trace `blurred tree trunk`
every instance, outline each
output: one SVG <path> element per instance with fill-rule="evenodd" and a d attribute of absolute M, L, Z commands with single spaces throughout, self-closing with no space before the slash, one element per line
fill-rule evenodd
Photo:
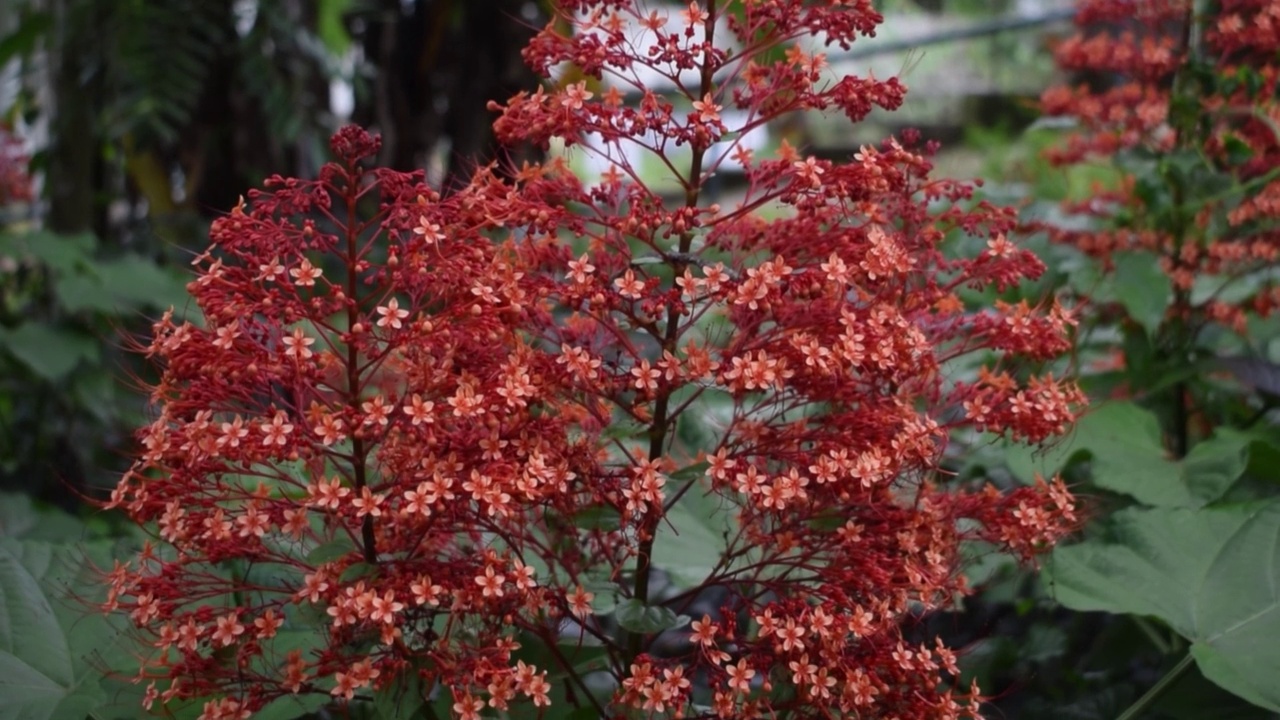
<path fill-rule="evenodd" d="M 289 173 L 290 168 L 275 165 L 281 152 L 267 135 L 266 124 L 238 81 L 242 50 L 239 43 L 230 43 L 216 59 L 191 125 L 183 135 L 188 158 L 183 163 L 191 174 L 192 201 L 196 212 L 206 216 L 215 215 L 232 207 L 247 188 L 259 185 L 263 175 L 272 172 Z M 236 37 L 232 0 L 208 0 L 224 5 L 225 31 L 231 37 Z"/>
<path fill-rule="evenodd" d="M 535 156 L 527 149 L 504 151 L 496 146 L 491 127 L 495 115 L 486 108 L 490 100 L 502 102 L 520 90 L 535 88 L 540 80 L 524 63 L 520 53 L 543 21 L 533 0 L 418 0 L 405 12 L 399 0 L 384 0 L 379 13 L 370 21 L 362 38 L 366 57 L 377 69 L 377 83 L 373 95 L 355 109 L 355 121 L 383 131 L 385 163 L 403 170 L 423 167 L 438 149 L 449 148 L 443 185 L 447 189 L 463 184 L 477 165 L 496 160 L 517 162 Z"/>
<path fill-rule="evenodd" d="M 101 65 L 94 62 L 96 54 L 84 50 L 100 43 L 94 31 L 101 20 L 101 3 L 72 0 L 55 0 L 51 7 L 55 19 L 53 32 L 59 36 L 51 54 L 51 100 L 54 107 L 51 117 L 46 179 L 50 208 L 47 225 L 52 231 L 66 234 L 95 231 L 101 235 L 105 229 L 105 209 L 96 205 L 95 190 L 101 186 L 103 178 L 100 129 L 97 125 L 100 98 L 104 79 Z"/>

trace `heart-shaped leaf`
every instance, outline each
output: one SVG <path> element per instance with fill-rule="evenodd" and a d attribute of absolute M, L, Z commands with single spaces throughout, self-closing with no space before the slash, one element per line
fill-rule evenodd
<path fill-rule="evenodd" d="M 1110 535 L 1057 549 L 1048 569 L 1058 601 L 1070 608 L 1158 617 L 1192 642 L 1191 651 L 1205 676 L 1222 687 L 1262 707 L 1280 712 L 1280 686 L 1275 682 L 1280 661 L 1280 555 L 1280 498 L 1261 502 L 1203 509 L 1177 508 L 1132 508 L 1116 513 L 1110 521 Z"/>
<path fill-rule="evenodd" d="M 91 568 L 107 559 L 111 543 L 95 543 L 81 547 L 7 539 L 0 540 L 0 720 L 55 720 L 85 717 L 107 702 L 101 667 L 125 667 L 132 655 L 121 618 L 104 616 L 72 598 L 93 592 Z"/>
<path fill-rule="evenodd" d="M 1243 475 L 1248 463 L 1248 451 L 1256 438 L 1227 430 L 1196 445 L 1182 462 L 1172 459 L 1162 444 L 1160 427 L 1154 414 L 1130 402 L 1112 402 L 1101 406 L 1081 419 L 1072 434 L 1055 445 L 1041 449 L 1010 445 L 1006 448 L 1005 459 L 1010 471 L 1022 481 L 1031 482 L 1037 473 L 1047 477 L 1061 470 L 1078 455 L 1089 457 L 1091 481 L 1100 488 L 1127 495 L 1145 504 L 1160 507 L 1198 507 L 1219 499 Z"/>
<path fill-rule="evenodd" d="M 653 564 L 669 574 L 675 583 L 684 587 L 692 587 L 704 582 L 721 562 L 725 552 L 731 527 L 732 510 L 724 506 L 726 501 L 718 495 L 706 493 L 702 482 L 696 482 L 665 515 L 657 530 L 652 553 Z"/>

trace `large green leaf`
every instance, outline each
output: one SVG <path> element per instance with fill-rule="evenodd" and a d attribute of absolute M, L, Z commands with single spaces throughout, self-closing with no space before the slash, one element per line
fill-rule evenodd
<path fill-rule="evenodd" d="M 38 583 L 14 556 L 6 550 L 0 548 L 0 718 L 53 718 L 62 702 L 73 693 L 74 678 L 69 648 L 48 601 Z"/>
<path fill-rule="evenodd" d="M 1258 707 L 1228 692 L 1221 687 L 1207 680 L 1197 667 L 1193 667 L 1162 695 L 1153 708 L 1156 713 L 1171 720 L 1203 720 L 1208 717 L 1217 720 L 1276 720 L 1276 714 Z M 1107 720 L 1114 718 L 1114 713 Z"/>
<path fill-rule="evenodd" d="M 117 312 L 136 309 L 161 309 L 173 306 L 181 311 L 191 304 L 186 289 L 187 278 L 177 270 L 163 267 L 138 255 L 126 255 L 115 259 L 96 261 L 87 271 L 62 275 L 55 282 L 56 293 L 63 308 L 71 312 Z"/>
<path fill-rule="evenodd" d="M 80 540 L 87 529 L 80 521 L 68 514 L 58 511 L 39 509 L 29 496 L 18 493 L 0 493 L 0 537 L 28 540 L 43 540 L 63 542 L 70 540 Z"/>
<path fill-rule="evenodd" d="M 123 668 L 129 656 L 120 619 L 102 616 L 72 597 L 73 587 L 79 592 L 90 592 L 90 568 L 110 553 L 105 542 L 89 546 L 98 557 L 91 562 L 82 548 L 41 542 L 4 539 L 0 541 L 0 720 L 56 720 L 82 718 L 108 700 L 101 682 L 101 667 Z"/>
<path fill-rule="evenodd" d="M 50 382 L 59 381 L 82 361 L 97 362 L 99 357 L 99 346 L 91 337 L 72 330 L 38 323 L 27 322 L 12 330 L 0 328 L 0 347 L 26 366 L 36 375 Z"/>
<path fill-rule="evenodd" d="M 46 573 L 53 562 L 53 548 L 47 544 L 6 542 L 0 548 L 0 631 L 0 651 L 9 655 L 9 667 L 15 667 L 20 663 L 45 680 L 47 687 L 69 686 L 74 681 L 70 649 L 61 631 L 52 606 L 37 578 Z M 5 676 L 0 674 L 0 682 L 5 682 Z"/>
<path fill-rule="evenodd" d="M 1113 285 L 1117 298 L 1132 318 L 1144 327 L 1149 335 L 1153 335 L 1163 319 L 1166 309 L 1173 297 L 1172 284 L 1169 276 L 1160 269 L 1155 257 L 1147 253 L 1131 252 L 1122 252 L 1114 254 L 1115 273 Z"/>
<path fill-rule="evenodd" d="M 17 538 L 36 528 L 39 522 L 35 512 L 33 504 L 29 496 L 23 494 L 9 493 L 0 493 L 0 537 Z"/>
<path fill-rule="evenodd" d="M 56 273 L 61 274 L 84 271 L 92 262 L 92 255 L 97 242 L 93 234 L 61 235 L 47 231 L 36 231 L 27 233 L 0 233 L 0 255 L 15 255 L 21 258 L 30 258 L 45 265 Z"/>
<path fill-rule="evenodd" d="M 191 277 L 183 270 L 162 266 L 142 256 L 130 254 L 94 264 L 93 269 L 104 286 L 121 304 L 138 308 L 162 309 L 172 305 L 180 309 L 191 302 L 186 286 Z"/>
<path fill-rule="evenodd" d="M 1193 499 L 1208 503 L 1222 497 L 1244 473 L 1249 463 L 1250 448 L 1254 445 L 1255 438 L 1225 427 L 1213 437 L 1196 445 L 1181 462 L 1181 479 Z"/>
<path fill-rule="evenodd" d="M 142 718 L 141 687 L 103 672 L 108 668 L 120 675 L 128 675 L 140 652 L 123 616 L 101 614 L 94 604 L 105 594 L 98 568 L 111 566 L 112 558 L 120 556 L 124 541 L 92 538 L 92 529 L 66 513 L 40 508 L 24 496 L 2 495 L 0 503 L 0 720 L 79 720 L 83 718 Z"/>
<path fill-rule="evenodd" d="M 1259 706 L 1280 712 L 1280 684 L 1276 683 L 1280 666 L 1280 528 L 1280 498 L 1256 503 L 1199 509 L 1179 508 L 1132 508 L 1117 513 L 1110 521 L 1108 535 L 1057 549 L 1048 567 L 1059 602 L 1071 608 L 1158 617 L 1192 642 L 1192 652 L 1206 678 Z"/>
<path fill-rule="evenodd" d="M 1078 453 L 1086 452 L 1092 457 L 1091 472 L 1094 483 L 1100 487 L 1128 494 L 1147 504 L 1161 506 L 1189 505 L 1191 498 L 1186 489 L 1177 482 L 1178 465 L 1168 458 L 1162 445 L 1159 425 L 1154 415 L 1132 403 L 1117 402 L 1103 405 L 1084 416 L 1077 424 L 1073 434 L 1047 449 L 1036 449 L 1011 446 L 1006 459 L 1012 472 L 1026 482 L 1037 472 L 1048 476 L 1059 470 Z"/>
<path fill-rule="evenodd" d="M 727 545 L 733 516 L 732 509 L 725 506 L 724 499 L 705 490 L 703 482 L 695 477 L 692 487 L 667 512 L 658 527 L 652 551 L 652 564 L 668 573 L 676 584 L 686 587 L 692 587 L 703 583 L 721 562 Z"/>
<path fill-rule="evenodd" d="M 1008 444 L 1005 459 L 1011 472 L 1024 482 L 1031 482 L 1036 473 L 1047 477 L 1061 470 L 1078 455 L 1090 458 L 1090 475 L 1093 483 L 1100 488 L 1128 495 L 1147 505 L 1162 507 L 1199 507 L 1218 499 L 1239 479 L 1247 465 L 1247 451 L 1255 438 L 1228 431 L 1198 444 L 1181 463 L 1170 458 L 1162 443 L 1160 427 L 1154 414 L 1130 402 L 1112 402 L 1101 406 L 1081 419 L 1072 434 L 1055 445 L 1041 449 Z"/>

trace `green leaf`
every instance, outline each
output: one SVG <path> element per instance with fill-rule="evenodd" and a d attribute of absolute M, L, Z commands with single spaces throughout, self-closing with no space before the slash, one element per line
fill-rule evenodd
<path fill-rule="evenodd" d="M 57 382 L 73 370 L 83 361 L 99 362 L 99 346 L 92 338 L 71 330 L 45 324 L 28 322 L 12 330 L 0 328 L 0 346 L 39 377 L 50 382 Z"/>
<path fill-rule="evenodd" d="M 186 287 L 189 278 L 183 271 L 172 268 L 162 267 L 152 260 L 136 255 L 130 254 L 108 261 L 95 263 L 93 268 L 104 286 L 120 303 L 133 308 L 165 309 L 171 305 L 181 307 L 190 300 Z"/>
<path fill-rule="evenodd" d="M 707 469 L 710 465 L 706 460 L 686 466 L 674 472 L 669 475 L 670 479 L 682 482 L 687 482 L 695 479 L 704 477 Z"/>
<path fill-rule="evenodd" d="M 1145 328 L 1149 336 L 1153 336 L 1162 321 L 1167 307 L 1172 300 L 1173 292 L 1171 279 L 1161 270 L 1153 255 L 1137 252 L 1120 252 L 1113 256 L 1115 270 L 1113 283 L 1117 298 L 1133 319 Z"/>
<path fill-rule="evenodd" d="M 17 493 L 0 493 L 0 537 L 29 540 L 65 541 L 69 538 L 79 539 L 86 534 L 87 529 L 82 521 L 58 509 L 37 507 L 28 495 Z"/>
<path fill-rule="evenodd" d="M 614 614 L 619 625 L 626 630 L 637 633 L 651 634 L 682 626 L 689 621 L 689 616 L 677 615 L 674 611 L 662 606 L 648 606 L 636 598 L 630 598 L 618 604 Z"/>
<path fill-rule="evenodd" d="M 0 718 L 52 718 L 63 700 L 68 696 L 69 690 L 13 654 L 0 651 L 0 700 L 5 706 L 0 712 Z"/>
<path fill-rule="evenodd" d="M 1206 679 L 1198 667 L 1192 667 L 1184 676 L 1166 690 L 1152 709 L 1161 717 L 1167 716 L 1170 720 L 1203 720 L 1208 717 L 1217 720 L 1275 720 L 1276 716 L 1230 693 Z"/>
<path fill-rule="evenodd" d="M 1247 162 L 1253 158 L 1254 152 L 1251 146 L 1239 137 L 1232 135 L 1228 135 L 1223 140 L 1223 148 L 1227 157 L 1229 164 L 1234 165 L 1241 165 Z"/>
<path fill-rule="evenodd" d="M 586 673 L 608 668 L 608 650 L 595 638 L 584 633 L 580 635 L 563 635 L 555 638 L 555 647 L 560 659 L 553 653 L 542 638 L 526 631 L 519 635 L 520 648 L 512 656 L 513 661 L 520 660 L 546 671 L 551 679 L 566 677 L 571 670 L 580 676 Z M 568 669 L 559 662 L 561 657 L 568 665 Z"/>
<path fill-rule="evenodd" d="M 110 557 L 111 543 L 93 543 L 82 548 L 40 542 L 0 539 L 0 720 L 58 720 L 84 717 L 108 701 L 101 684 L 101 667 L 111 667 L 124 672 L 137 651 L 121 643 L 127 639 L 121 618 L 102 616 L 79 600 L 98 591 L 92 567 Z"/>
<path fill-rule="evenodd" d="M 294 720 L 309 716 L 314 713 L 326 704 L 328 699 L 322 696 L 311 694 L 306 695 L 288 696 L 278 698 L 253 714 L 253 720 Z"/>
<path fill-rule="evenodd" d="M 0 493 L 0 537 L 18 538 L 37 526 L 37 515 L 30 497 L 24 494 L 6 493 Z"/>
<path fill-rule="evenodd" d="M 1184 506 L 1198 504 L 1181 479 L 1181 466 L 1169 458 L 1162 445 L 1159 424 L 1153 414 L 1130 402 L 1114 402 L 1102 405 L 1081 418 L 1072 434 L 1055 446 L 1044 449 L 1011 446 L 1006 459 L 1012 473 L 1025 482 L 1030 482 L 1036 471 L 1047 477 L 1060 470 L 1078 453 L 1086 452 L 1091 459 L 1090 471 L 1094 484 L 1101 488 L 1129 495 L 1146 504 L 1156 506 Z"/>
<path fill-rule="evenodd" d="M 416 669 L 411 667 L 400 674 L 396 681 L 374 692 L 373 716 L 379 720 L 399 720 L 415 717 L 419 710 L 427 703 L 426 692 L 422 680 Z"/>
<path fill-rule="evenodd" d="M 669 573 L 675 583 L 687 588 L 699 585 L 709 577 L 724 557 L 732 514 L 722 507 L 723 499 L 704 490 L 702 482 L 694 484 L 665 515 L 656 532 L 651 556 L 653 565 Z"/>
<path fill-rule="evenodd" d="M 573 514 L 571 521 L 574 527 L 585 530 L 594 530 L 615 531 L 621 527 L 621 515 L 616 508 L 606 505 L 593 505 L 585 508 Z"/>
<path fill-rule="evenodd" d="M 592 612 L 597 614 L 604 615 L 611 613 L 621 599 L 622 589 L 618 582 L 610 579 L 607 571 L 595 570 L 586 573 L 581 583 L 583 589 L 589 592 L 594 596 L 591 605 Z"/>
<path fill-rule="evenodd" d="M 345 557 L 350 554 L 357 551 L 355 544 L 350 538 L 342 537 L 317 546 L 306 557 L 307 564 L 313 567 Z"/>
<path fill-rule="evenodd" d="M 12 32 L 0 39 L 0 66 L 7 65 L 10 60 L 28 55 L 37 47 L 40 39 L 51 31 L 54 27 L 52 15 L 48 12 L 22 12 L 22 18 Z"/>
<path fill-rule="evenodd" d="M 1078 455 L 1091 459 L 1090 472 L 1093 483 L 1101 488 L 1128 495 L 1148 505 L 1167 507 L 1199 507 L 1221 498 L 1243 474 L 1248 464 L 1248 450 L 1257 438 L 1227 429 L 1221 430 L 1213 437 L 1196 445 L 1181 462 L 1170 459 L 1161 442 L 1161 432 L 1154 414 L 1128 402 L 1107 403 L 1082 418 L 1071 435 L 1057 445 L 1041 449 L 1010 445 L 1005 458 L 1010 471 L 1022 481 L 1031 482 L 1036 472 L 1046 477 L 1060 471 Z"/>
<path fill-rule="evenodd" d="M 54 707 L 69 694 L 74 681 L 70 649 L 44 590 L 9 547 L 0 547 L 0 698 L 10 693 L 10 702 L 17 702 L 19 694 L 28 693 L 38 705 Z M 47 559 L 36 564 L 47 565 Z M 0 706 L 10 705 L 0 701 Z"/>
<path fill-rule="evenodd" d="M 190 304 L 186 286 L 186 277 L 176 270 L 163 267 L 148 259 L 132 254 L 113 259 L 94 262 L 85 272 L 62 275 L 54 284 L 61 306 L 69 312 L 116 312 L 135 309 L 162 309 L 172 306 L 182 308 Z"/>
<path fill-rule="evenodd" d="M 625 420 L 613 422 L 601 432 L 601 440 L 628 439 L 639 438 L 647 435 L 649 431 L 647 426 L 641 424 L 633 421 Z"/>
<path fill-rule="evenodd" d="M 1192 497 L 1204 504 L 1212 502 L 1222 497 L 1244 473 L 1248 465 L 1248 450 L 1255 439 L 1245 434 L 1225 428 L 1211 438 L 1196 445 L 1182 462 L 1182 480 Z"/>
<path fill-rule="evenodd" d="M 377 574 L 378 570 L 378 566 L 361 561 L 348 566 L 339 577 L 339 582 L 343 584 L 351 583 L 359 579 L 364 578 L 371 577 Z"/>
<path fill-rule="evenodd" d="M 1069 254 L 1063 261 L 1063 269 L 1066 274 L 1066 283 L 1069 288 L 1089 298 L 1092 303 L 1104 304 L 1116 301 L 1114 287 L 1102 265 L 1098 260 L 1079 254 Z"/>
<path fill-rule="evenodd" d="M 1019 659 L 1024 662 L 1039 663 L 1047 663 L 1065 654 L 1068 648 L 1068 635 L 1062 628 L 1050 625 L 1032 625 L 1020 645 L 1018 653 Z"/>
<path fill-rule="evenodd" d="M 1261 502 L 1199 509 L 1179 508 L 1131 508 L 1116 513 L 1110 521 L 1110 535 L 1057 549 L 1049 566 L 1058 601 L 1072 609 L 1156 616 L 1189 640 L 1201 670 L 1208 679 L 1253 703 L 1280 713 L 1280 685 L 1274 681 L 1280 664 L 1280 562 L 1280 498 Z"/>
<path fill-rule="evenodd" d="M 349 10 L 352 0 L 318 0 L 316 12 L 317 33 L 327 50 L 335 56 L 341 56 L 347 51 L 352 41 L 343 22 L 343 14 Z"/>
<path fill-rule="evenodd" d="M 0 255 L 13 255 L 33 258 L 57 273 L 63 274 L 82 271 L 90 267 L 93 261 L 92 255 L 97 242 L 94 235 L 87 233 L 72 235 L 60 235 L 46 230 L 20 234 L 0 233 Z"/>
<path fill-rule="evenodd" d="M 62 309 L 70 313 L 83 313 L 112 314 L 118 312 L 119 304 L 117 300 L 96 275 L 85 273 L 63 274 L 55 278 L 54 285 L 55 294 Z"/>
<path fill-rule="evenodd" d="M 1280 442 L 1273 438 L 1255 436 L 1253 441 L 1248 450 L 1248 460 L 1246 473 L 1261 480 L 1273 483 L 1280 483 Z"/>
<path fill-rule="evenodd" d="M 251 666 L 255 672 L 268 677 L 279 677 L 290 653 L 296 650 L 306 659 L 314 659 L 320 656 L 327 646 L 327 622 L 299 622 L 296 614 L 285 610 L 285 625 L 272 638 L 261 641 L 262 654 L 252 659 Z M 312 711 L 330 700 L 327 696 L 300 695 L 289 698 L 283 698 L 267 707 L 280 706 L 276 711 L 282 718 L 291 719 Z M 303 707 L 300 711 L 294 712 L 298 707 Z M 255 714 L 254 719 L 259 720 L 259 715 Z M 295 702 L 282 702 L 291 699 Z"/>

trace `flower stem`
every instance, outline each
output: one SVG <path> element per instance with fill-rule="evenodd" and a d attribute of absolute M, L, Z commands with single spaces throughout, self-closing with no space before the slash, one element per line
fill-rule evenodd
<path fill-rule="evenodd" d="M 1144 712 L 1185 673 L 1195 663 L 1192 655 L 1189 651 L 1177 665 L 1176 665 L 1142 696 L 1122 713 L 1116 720 L 1135 720 Z"/>
<path fill-rule="evenodd" d="M 347 321 L 347 330 L 352 339 L 347 344 L 346 372 L 347 402 L 353 413 L 358 413 L 360 408 L 361 382 L 359 366 L 359 349 L 355 340 L 354 329 L 359 320 L 359 304 L 358 300 L 359 280 L 357 268 L 359 250 L 358 245 L 359 225 L 355 222 L 359 192 L 358 180 L 346 189 L 347 213 L 346 233 L 347 247 L 346 267 Z M 364 441 L 353 428 L 353 481 L 355 490 L 358 495 L 367 485 L 365 462 L 367 453 Z M 376 537 L 374 531 L 372 515 L 365 514 L 361 528 L 364 560 L 371 565 L 376 564 L 377 558 Z M 352 167 L 353 177 L 359 177 L 357 169 Z"/>
<path fill-rule="evenodd" d="M 662 507 L 646 510 L 638 553 L 633 597 L 647 606 L 651 571 L 651 557 L 655 536 L 664 514 Z M 670 389 L 662 389 L 656 398 L 653 419 L 649 429 L 649 460 L 656 460 L 664 454 L 666 437 L 670 429 Z M 702 187 L 702 174 L 705 148 L 694 147 L 688 176 L 685 180 L 685 208 L 697 208 Z M 688 263 L 683 258 L 688 255 L 692 247 L 693 233 L 684 232 L 679 236 L 677 253 L 666 253 L 666 260 L 672 266 L 673 277 L 679 276 Z M 667 321 L 662 340 L 663 350 L 675 354 L 680 322 L 680 315 L 673 303 L 667 308 Z M 713 89 L 713 72 L 708 53 L 704 57 L 701 69 L 699 97 L 706 97 Z M 626 657 L 629 665 L 642 652 L 643 633 L 631 632 L 628 637 Z M 717 11 L 716 2 L 712 0 L 707 7 L 708 15 L 704 25 L 707 46 L 713 42 Z"/>

